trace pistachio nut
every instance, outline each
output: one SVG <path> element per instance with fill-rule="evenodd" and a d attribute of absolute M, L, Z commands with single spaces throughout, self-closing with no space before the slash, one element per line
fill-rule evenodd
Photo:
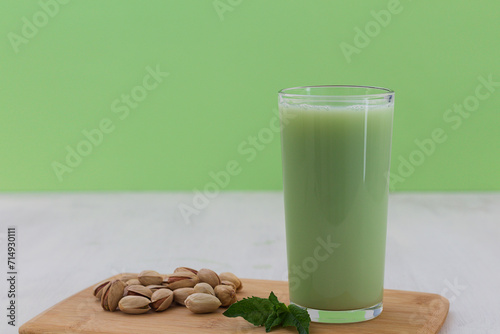
<path fill-rule="evenodd" d="M 219 276 L 222 281 L 228 281 L 232 282 L 235 286 L 236 290 L 240 290 L 243 286 L 241 281 L 237 276 L 232 273 L 228 272 L 224 272 L 219 275 Z"/>
<path fill-rule="evenodd" d="M 129 314 L 142 314 L 147 312 L 151 309 L 149 305 L 151 301 L 147 298 L 139 296 L 126 296 L 121 299 L 119 303 L 119 309 L 123 312 Z"/>
<path fill-rule="evenodd" d="M 178 271 L 168 275 L 166 275 L 166 280 L 170 279 L 172 277 L 185 277 L 192 278 L 197 277 L 197 274 L 194 273 L 190 271 L 186 270 L 184 271 Z"/>
<path fill-rule="evenodd" d="M 198 277 L 200 281 L 201 282 L 205 282 L 209 284 L 214 288 L 216 286 L 220 284 L 220 279 L 218 275 L 213 271 L 209 269 L 203 268 L 198 271 Z"/>
<path fill-rule="evenodd" d="M 219 285 L 214 288 L 215 295 L 220 301 L 221 302 L 221 306 L 225 307 L 231 305 L 234 297 L 235 297 L 236 293 L 235 289 L 231 286 L 227 285 Z"/>
<path fill-rule="evenodd" d="M 199 279 L 196 274 L 193 273 L 189 271 L 185 271 L 183 272 L 179 272 L 169 275 L 166 282 L 169 289 L 174 290 L 181 288 L 192 287 L 194 287 L 198 282 L 199 284 Z"/>
<path fill-rule="evenodd" d="M 196 313 L 208 313 L 213 312 L 218 309 L 221 304 L 218 298 L 209 294 L 203 293 L 194 293 L 187 297 L 185 301 L 185 305 L 191 312 Z"/>
<path fill-rule="evenodd" d="M 175 269 L 174 272 L 175 273 L 179 272 L 183 272 L 188 271 L 193 273 L 196 274 L 198 273 L 198 271 L 194 269 L 187 267 L 179 267 Z"/>
<path fill-rule="evenodd" d="M 106 281 L 104 281 L 98 284 L 94 287 L 93 294 L 96 298 L 101 299 L 102 294 L 103 290 L 104 287 L 109 284 L 110 281 L 108 280 Z"/>
<path fill-rule="evenodd" d="M 190 288 L 181 288 L 174 290 L 174 299 L 176 303 L 183 305 L 185 305 L 185 301 L 188 296 L 194 293 L 194 288 L 188 287 Z"/>
<path fill-rule="evenodd" d="M 160 289 L 167 289 L 167 287 L 163 285 L 149 285 L 145 287 L 149 289 L 153 292 L 153 293 Z"/>
<path fill-rule="evenodd" d="M 233 282 L 225 280 L 221 280 L 221 284 L 219 285 L 223 285 L 232 286 L 236 291 L 236 286 Z"/>
<path fill-rule="evenodd" d="M 163 281 L 163 276 L 158 273 L 158 272 L 151 270 L 145 270 L 147 271 L 143 271 L 138 275 L 138 279 L 142 285 L 146 286 L 149 285 L 158 285 L 162 283 Z"/>
<path fill-rule="evenodd" d="M 230 303 L 230 305 L 231 305 L 237 302 L 238 301 L 237 297 L 236 293 Z"/>
<path fill-rule="evenodd" d="M 196 274 L 188 270 L 180 271 L 179 270 L 175 272 L 170 274 L 165 275 L 164 279 L 162 284 L 168 284 L 168 279 L 169 281 L 170 277 L 187 277 L 191 278 L 196 277 L 198 276 Z"/>
<path fill-rule="evenodd" d="M 135 285 L 142 285 L 142 284 L 136 277 L 135 279 L 131 279 L 125 282 L 126 286 Z"/>
<path fill-rule="evenodd" d="M 154 311 L 158 312 L 166 310 L 172 303 L 174 298 L 174 294 L 172 290 L 166 289 L 160 289 L 153 293 L 151 300 L 150 306 Z"/>
<path fill-rule="evenodd" d="M 215 296 L 215 294 L 214 290 L 210 284 L 203 282 L 195 285 L 194 290 L 195 293 L 205 293 L 210 294 Z"/>
<path fill-rule="evenodd" d="M 123 296 L 125 285 L 121 280 L 117 279 L 113 280 L 107 285 L 102 289 L 101 304 L 102 308 L 107 311 L 115 311 L 117 307 L 119 302 Z"/>
<path fill-rule="evenodd" d="M 136 279 L 138 278 L 138 274 L 136 273 L 124 273 L 119 277 L 120 281 L 121 279 L 124 283 L 132 279 Z"/>
<path fill-rule="evenodd" d="M 140 296 L 145 297 L 149 299 L 151 298 L 153 292 L 148 288 L 142 285 L 129 285 L 131 286 L 126 286 L 124 290 L 124 296 Z"/>

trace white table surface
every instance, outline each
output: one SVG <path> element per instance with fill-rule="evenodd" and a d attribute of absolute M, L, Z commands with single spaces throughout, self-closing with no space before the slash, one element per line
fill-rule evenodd
<path fill-rule="evenodd" d="M 188 193 L 24 194 L 0 194 L 0 267 L 6 277 L 6 238 L 7 226 L 16 225 L 18 230 L 17 264 L 18 268 L 18 326 L 59 301 L 109 276 L 122 272 L 138 272 L 145 269 L 151 269 L 166 273 L 178 266 L 206 267 L 219 271 L 231 271 L 242 277 L 281 280 L 286 280 L 285 233 L 282 194 L 270 192 L 236 193 L 221 193 L 188 224 L 180 217 L 178 203 L 190 203 L 193 195 Z M 445 334 L 500 333 L 500 193 L 446 194 L 413 194 L 392 194 L 390 201 L 385 288 L 438 293 L 447 297 L 451 302 L 450 312 L 441 333 Z M 5 310 L 7 303 L 5 278 L 0 285 L 1 309 Z M 0 333 L 18 332 L 7 326 L 6 311 L 2 311 Z"/>

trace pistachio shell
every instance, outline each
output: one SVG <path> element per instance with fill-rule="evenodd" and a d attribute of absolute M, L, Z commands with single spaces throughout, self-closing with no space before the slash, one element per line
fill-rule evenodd
<path fill-rule="evenodd" d="M 145 286 L 149 289 L 154 293 L 155 292 L 160 289 L 167 289 L 167 286 L 161 285 L 147 285 L 149 286 Z"/>
<path fill-rule="evenodd" d="M 226 280 L 221 280 L 221 285 L 225 285 L 232 286 L 236 291 L 236 286 L 233 282 Z"/>
<path fill-rule="evenodd" d="M 205 293 L 210 294 L 215 296 L 215 294 L 214 290 L 210 284 L 203 282 L 195 285 L 194 290 L 195 293 Z"/>
<path fill-rule="evenodd" d="M 230 305 L 231 305 L 237 302 L 238 300 L 236 295 L 236 293 L 230 303 Z"/>
<path fill-rule="evenodd" d="M 138 279 L 142 285 L 146 286 L 149 285 L 158 285 L 162 283 L 163 281 L 163 276 L 158 273 L 158 272 L 151 270 L 145 270 L 147 271 L 143 271 L 138 275 Z"/>
<path fill-rule="evenodd" d="M 142 284 L 136 277 L 135 279 L 131 279 L 126 282 L 127 287 L 128 286 L 133 285 L 142 285 Z"/>
<path fill-rule="evenodd" d="M 221 280 L 224 281 L 228 281 L 232 282 L 235 286 L 236 290 L 240 290 L 243 286 L 242 282 L 241 281 L 237 276 L 232 273 L 228 272 L 224 272 L 219 275 Z"/>
<path fill-rule="evenodd" d="M 138 278 L 138 274 L 136 273 L 124 273 L 119 276 L 119 279 L 123 281 L 124 283 L 132 279 L 136 279 Z"/>
<path fill-rule="evenodd" d="M 176 303 L 183 305 L 185 305 L 185 301 L 188 296 L 194 293 L 194 288 L 179 288 L 181 289 L 176 289 L 174 292 L 174 299 Z"/>
<path fill-rule="evenodd" d="M 198 273 L 198 271 L 194 269 L 187 267 L 179 267 L 175 269 L 174 272 L 175 273 L 179 272 L 183 272 L 188 271 L 193 273 L 196 274 Z"/>
<path fill-rule="evenodd" d="M 171 279 L 172 278 L 182 277 L 193 278 L 197 277 L 197 274 L 187 270 L 183 271 L 178 271 L 168 275 L 166 275 L 167 281 Z"/>
<path fill-rule="evenodd" d="M 228 285 L 219 285 L 214 288 L 215 293 L 215 296 L 220 300 L 221 304 L 221 306 L 225 307 L 231 305 L 234 297 L 235 297 L 236 293 L 235 289 L 232 286 Z"/>
<path fill-rule="evenodd" d="M 111 311 L 115 311 L 118 306 L 119 301 L 122 299 L 125 287 L 124 283 L 120 280 L 115 279 L 111 281 L 108 285 L 106 285 L 102 291 L 101 305 L 104 310 Z"/>
<path fill-rule="evenodd" d="M 209 313 L 213 312 L 218 309 L 221 304 L 218 298 L 209 294 L 203 293 L 195 293 L 189 296 L 188 296 L 185 302 L 186 307 L 193 313 Z"/>
<path fill-rule="evenodd" d="M 93 294 L 96 298 L 101 299 L 103 290 L 104 287 L 110 283 L 110 281 L 108 280 L 106 281 L 104 281 L 98 284 L 94 287 Z"/>
<path fill-rule="evenodd" d="M 142 285 L 131 285 L 124 288 L 124 296 L 141 296 L 150 299 L 153 293 L 150 289 Z"/>
<path fill-rule="evenodd" d="M 201 282 L 205 282 L 209 284 L 214 288 L 218 285 L 220 284 L 220 279 L 218 275 L 213 271 L 209 269 L 204 268 L 199 270 L 197 275 L 200 281 Z"/>
<path fill-rule="evenodd" d="M 166 310 L 172 303 L 174 298 L 174 295 L 172 290 L 166 289 L 161 289 L 153 293 L 151 300 L 150 306 L 154 311 L 158 312 Z"/>
<path fill-rule="evenodd" d="M 126 296 L 121 299 L 119 303 L 119 307 L 122 312 L 129 314 L 142 314 L 148 312 L 150 309 L 150 300 L 147 298 L 139 296 Z"/>
<path fill-rule="evenodd" d="M 199 279 L 196 274 L 193 273 L 188 271 L 183 271 L 185 272 L 179 272 L 169 275 L 166 282 L 167 282 L 167 287 L 172 290 L 175 290 L 180 288 L 193 287 L 198 283 L 199 283 Z"/>

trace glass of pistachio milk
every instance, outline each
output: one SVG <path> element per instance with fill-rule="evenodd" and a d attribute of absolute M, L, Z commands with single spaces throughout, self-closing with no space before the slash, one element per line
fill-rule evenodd
<path fill-rule="evenodd" d="M 284 89 L 279 92 L 279 106 L 281 122 L 282 156 L 290 301 L 307 310 L 313 321 L 331 323 L 348 323 L 369 320 L 381 314 L 383 307 L 383 291 L 391 143 L 394 103 L 394 92 L 390 89 L 365 86 L 339 85 L 309 86 Z"/>

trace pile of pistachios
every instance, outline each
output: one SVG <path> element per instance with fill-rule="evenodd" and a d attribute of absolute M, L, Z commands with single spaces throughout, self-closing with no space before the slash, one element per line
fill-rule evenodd
<path fill-rule="evenodd" d="M 149 269 L 138 274 L 124 274 L 113 280 L 102 282 L 95 286 L 93 292 L 94 296 L 99 299 L 104 310 L 113 312 L 118 309 L 126 314 L 142 314 L 151 311 L 159 312 L 167 310 L 174 303 L 186 306 L 192 313 L 210 313 L 215 311 L 220 307 L 228 307 L 237 301 L 236 292 L 242 288 L 241 280 L 233 274 L 228 272 L 218 274 L 212 270 L 206 268 L 198 270 L 186 267 L 179 267 L 171 274 L 163 275 Z"/>

